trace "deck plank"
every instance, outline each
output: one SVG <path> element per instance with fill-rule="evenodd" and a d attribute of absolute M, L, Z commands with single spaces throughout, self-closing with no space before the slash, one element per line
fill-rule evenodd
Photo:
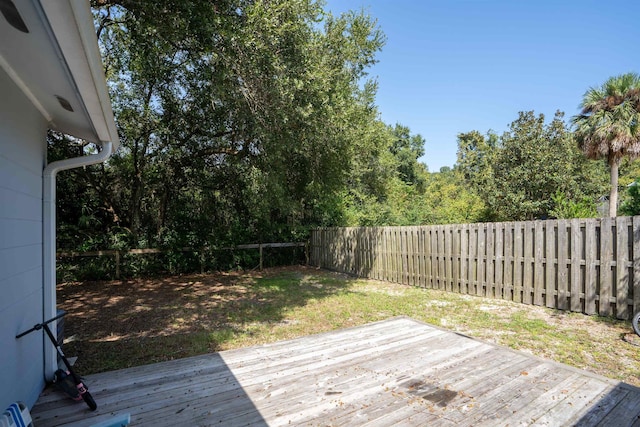
<path fill-rule="evenodd" d="M 634 424 L 640 415 L 640 389 L 632 386 L 424 324 L 403 316 L 362 326 L 268 344 L 87 376 L 86 380 L 100 408 L 92 414 L 81 404 L 75 404 L 56 391 L 45 391 L 31 412 L 37 426 L 88 426 L 117 414 L 130 413 L 133 425 L 173 426 L 178 425 L 273 426 L 310 425 L 341 426 L 433 425 L 438 426 L 469 425 L 587 425 Z"/>

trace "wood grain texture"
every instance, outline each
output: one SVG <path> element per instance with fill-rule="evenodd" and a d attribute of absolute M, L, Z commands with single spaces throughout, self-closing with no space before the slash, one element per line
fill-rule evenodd
<path fill-rule="evenodd" d="M 271 426 L 345 426 L 431 425 L 435 426 L 549 425 L 612 425 L 631 425 L 640 415 L 640 389 L 635 387 L 433 327 L 404 317 L 352 328 L 259 346 L 216 353 L 88 376 L 86 380 L 98 404 L 98 411 L 90 413 L 82 403 L 74 403 L 56 391 L 46 390 L 31 412 L 37 426 L 86 426 L 105 420 L 116 414 L 131 413 L 131 425 L 174 426 L 178 425 Z"/>
<path fill-rule="evenodd" d="M 619 217 L 617 218 L 555 220 L 473 224 L 396 227 L 320 228 L 313 231 L 310 242 L 311 264 L 357 276 L 447 291 L 508 300 L 527 304 L 544 305 L 550 308 L 629 319 L 640 309 L 640 217 Z M 366 256 L 360 253 L 366 247 Z"/>

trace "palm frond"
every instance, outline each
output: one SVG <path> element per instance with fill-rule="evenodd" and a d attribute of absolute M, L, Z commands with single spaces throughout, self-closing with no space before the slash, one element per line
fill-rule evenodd
<path fill-rule="evenodd" d="M 625 155 L 632 157 L 640 156 L 640 75 L 633 72 L 612 77 L 599 87 L 592 87 L 584 94 L 579 115 L 574 116 L 571 120 L 578 145 L 588 158 L 593 158 L 607 157 L 610 161 Z"/>

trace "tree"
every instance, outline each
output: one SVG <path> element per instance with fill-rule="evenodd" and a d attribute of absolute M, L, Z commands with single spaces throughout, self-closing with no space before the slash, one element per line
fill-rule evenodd
<path fill-rule="evenodd" d="M 410 129 L 406 126 L 396 123 L 395 127 L 390 127 L 390 131 L 393 136 L 393 142 L 390 148 L 391 152 L 395 157 L 398 165 L 397 168 L 400 179 L 408 185 L 424 186 L 424 181 L 423 175 L 419 172 L 422 166 L 417 161 L 425 152 L 424 148 L 425 140 L 420 134 L 411 135 Z"/>
<path fill-rule="evenodd" d="M 580 148 L 588 158 L 593 159 L 605 158 L 609 167 L 610 177 L 609 216 L 615 217 L 617 213 L 619 168 L 621 160 L 625 155 L 634 158 L 640 155 L 640 76 L 635 73 L 628 73 L 609 78 L 602 86 L 589 89 L 584 95 L 580 106 L 582 110 L 580 114 L 572 118 L 572 122 L 575 127 L 575 136 Z"/>
<path fill-rule="evenodd" d="M 423 197 L 424 189 L 428 175 L 425 165 L 418 162 L 418 158 L 424 154 L 424 139 L 418 134 L 412 135 L 409 128 L 401 125 L 389 126 L 377 119 L 378 113 L 373 104 L 367 122 L 360 122 L 359 126 L 352 130 L 357 133 L 353 146 L 357 153 L 352 159 L 348 182 L 348 189 L 343 196 L 346 207 L 345 225 L 357 226 L 398 225 L 420 224 L 418 204 Z"/>
<path fill-rule="evenodd" d="M 476 131 L 458 135 L 458 162 L 455 169 L 460 171 L 472 190 L 485 202 L 486 209 L 481 219 L 495 221 L 529 220 L 549 216 L 555 210 L 567 215 L 583 215 L 588 209 L 567 209 L 565 205 L 557 206 L 560 199 L 555 195 L 560 191 L 568 204 L 583 204 L 586 197 L 594 202 L 601 189 L 601 173 L 581 155 L 562 119 L 564 114 L 557 112 L 551 123 L 546 123 L 543 115 L 535 115 L 533 111 L 519 113 L 518 119 L 511 123 L 509 131 L 498 137 L 491 132 L 485 137 Z"/>
<path fill-rule="evenodd" d="M 92 0 L 98 33 L 123 148 L 108 163 L 113 170 L 111 197 L 121 222 L 131 230 L 132 238 L 138 245 L 196 246 L 271 239 L 289 239 L 293 230 L 314 225 L 334 225 L 341 221 L 342 204 L 339 196 L 349 184 L 351 167 L 360 162 L 357 154 L 376 149 L 379 130 L 366 124 L 376 120 L 374 83 L 367 80 L 367 71 L 385 40 L 375 21 L 365 14 L 350 12 L 336 17 L 322 11 L 322 2 L 311 0 L 219 0 L 214 2 L 157 0 Z M 361 140 L 362 129 L 371 129 L 374 133 Z M 374 188 L 379 185 L 373 178 L 369 184 Z"/>
<path fill-rule="evenodd" d="M 457 137 L 458 141 L 457 161 L 454 169 L 460 173 L 469 190 L 480 197 L 484 202 L 484 214 L 478 216 L 478 220 L 490 221 L 495 219 L 495 213 L 491 211 L 491 206 L 495 205 L 496 194 L 494 180 L 494 166 L 498 152 L 499 137 L 493 132 L 489 131 L 485 137 L 479 132 L 474 130 L 466 133 L 459 133 Z"/>
<path fill-rule="evenodd" d="M 439 172 L 431 174 L 423 194 L 424 202 L 421 220 L 421 224 L 449 224 L 472 223 L 484 220 L 485 210 L 485 204 L 481 197 L 467 185 L 461 172 L 457 169 L 451 169 L 444 167 Z"/>
<path fill-rule="evenodd" d="M 492 167 L 497 147 L 498 136 L 489 131 L 486 138 L 479 131 L 472 131 L 464 133 L 458 133 L 457 138 L 458 146 L 456 168 L 462 172 L 465 179 L 475 187 L 481 187 L 486 185 L 492 174 Z"/>
<path fill-rule="evenodd" d="M 633 182 L 627 187 L 627 198 L 623 201 L 621 205 L 620 210 L 623 214 L 631 216 L 640 215 L 640 183 L 638 179 Z"/>
<path fill-rule="evenodd" d="M 549 216 L 555 207 L 554 196 L 558 191 L 562 192 L 568 200 L 581 203 L 587 195 L 594 203 L 600 188 L 600 174 L 595 172 L 577 149 L 571 133 L 564 123 L 562 112 L 556 112 L 554 119 L 545 125 L 544 115 L 535 115 L 533 111 L 519 113 L 518 119 L 511 124 L 510 130 L 501 137 L 500 149 L 494 168 L 495 190 L 498 196 L 493 207 L 503 220 L 528 220 Z"/>

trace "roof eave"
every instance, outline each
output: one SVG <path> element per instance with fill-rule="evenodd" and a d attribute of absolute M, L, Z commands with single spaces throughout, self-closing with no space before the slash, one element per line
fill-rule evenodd
<path fill-rule="evenodd" d="M 62 1 L 38 0 L 40 6 L 44 13 L 55 36 L 58 45 L 74 81 L 76 88 L 94 128 L 98 142 L 112 141 L 115 152 L 119 145 L 119 140 L 105 79 L 105 75 L 95 32 L 92 14 L 88 3 L 84 0 L 68 0 Z"/>

